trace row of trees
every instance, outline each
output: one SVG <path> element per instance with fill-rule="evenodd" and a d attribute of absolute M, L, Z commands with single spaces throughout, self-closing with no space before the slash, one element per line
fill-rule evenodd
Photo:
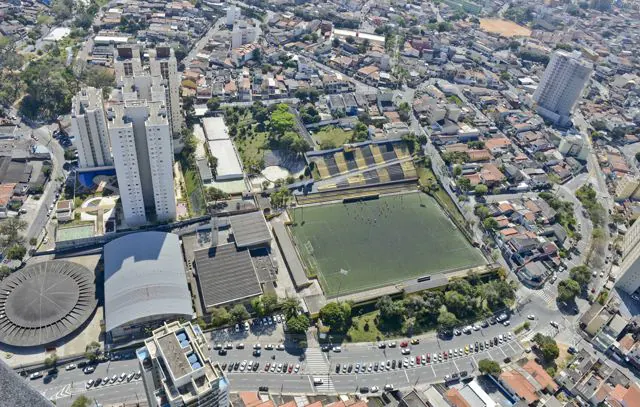
<path fill-rule="evenodd" d="M 437 326 L 446 331 L 460 325 L 462 321 L 478 317 L 486 311 L 496 311 L 512 304 L 515 299 L 515 285 L 512 281 L 494 280 L 484 283 L 476 276 L 472 275 L 467 279 L 456 280 L 450 283 L 444 291 L 428 291 L 394 300 L 388 296 L 381 297 L 374 306 L 379 311 L 376 322 L 379 329 L 383 331 L 392 332 L 401 330 L 426 329 Z M 346 332 L 351 325 L 351 305 L 347 303 L 328 303 L 320 312 L 320 317 L 325 325 L 329 326 L 333 332 Z"/>

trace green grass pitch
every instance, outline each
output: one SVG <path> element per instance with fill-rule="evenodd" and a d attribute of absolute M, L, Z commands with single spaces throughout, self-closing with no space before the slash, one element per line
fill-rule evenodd
<path fill-rule="evenodd" d="M 479 250 L 472 247 L 460 231 L 447 217 L 434 199 L 422 193 L 412 193 L 403 195 L 385 196 L 375 200 L 350 203 L 338 203 L 295 208 L 290 213 L 293 223 L 291 231 L 303 260 L 310 269 L 316 272 L 326 295 L 330 297 L 379 287 L 423 276 L 431 275 L 450 270 L 481 265 L 486 263 Z M 347 270 L 346 275 L 339 270 Z"/>

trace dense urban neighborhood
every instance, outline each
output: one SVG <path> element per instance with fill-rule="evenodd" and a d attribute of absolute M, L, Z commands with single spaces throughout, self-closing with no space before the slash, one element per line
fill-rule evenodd
<path fill-rule="evenodd" d="M 632 0 L 525 1 L 425 0 L 224 0 L 5 0 L 0 7 L 0 406 L 423 407 L 640 406 L 640 122 L 640 3 Z"/>

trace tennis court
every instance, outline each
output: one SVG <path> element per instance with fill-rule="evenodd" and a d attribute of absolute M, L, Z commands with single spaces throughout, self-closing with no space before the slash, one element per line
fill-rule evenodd
<path fill-rule="evenodd" d="M 330 297 L 380 287 L 414 278 L 435 274 L 449 270 L 476 266 L 486 263 L 481 253 L 470 245 L 463 235 L 447 217 L 434 199 L 422 193 L 409 193 L 360 202 L 330 204 L 295 208 L 290 214 L 294 224 L 291 228 L 293 237 L 305 265 L 317 274 L 326 295 Z"/>

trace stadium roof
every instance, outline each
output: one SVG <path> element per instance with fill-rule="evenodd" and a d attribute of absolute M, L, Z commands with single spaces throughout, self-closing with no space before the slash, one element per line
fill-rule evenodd
<path fill-rule="evenodd" d="M 233 243 L 194 251 L 199 286 L 201 291 L 205 308 L 213 307 L 263 294 L 249 251 L 245 250 L 238 251 Z"/>
<path fill-rule="evenodd" d="M 217 139 L 208 141 L 208 148 L 212 155 L 217 159 L 216 176 L 217 181 L 243 178 L 243 173 L 240 161 L 232 142 L 228 139 Z"/>
<path fill-rule="evenodd" d="M 222 117 L 207 117 L 202 119 L 203 125 L 207 140 L 230 140 L 230 137 L 228 133 L 227 127 Z"/>
<path fill-rule="evenodd" d="M 82 325 L 90 316 L 97 306 L 95 290 L 95 276 L 91 271 L 78 264 L 67 261 L 56 260 L 36 263 L 10 275 L 0 283 L 0 342 L 16 346 L 37 346 L 50 343 L 66 336 Z"/>
<path fill-rule="evenodd" d="M 106 330 L 110 331 L 120 326 L 142 319 L 172 315 L 189 317 L 193 314 L 190 293 L 188 289 L 180 243 L 177 235 L 163 232 L 142 232 L 130 234 L 112 241 L 104 246 L 105 270 L 105 310 Z"/>
<path fill-rule="evenodd" d="M 237 248 L 241 248 L 258 245 L 270 242 L 271 236 L 265 218 L 261 211 L 257 211 L 244 214 L 237 215 L 229 217 Z"/>

